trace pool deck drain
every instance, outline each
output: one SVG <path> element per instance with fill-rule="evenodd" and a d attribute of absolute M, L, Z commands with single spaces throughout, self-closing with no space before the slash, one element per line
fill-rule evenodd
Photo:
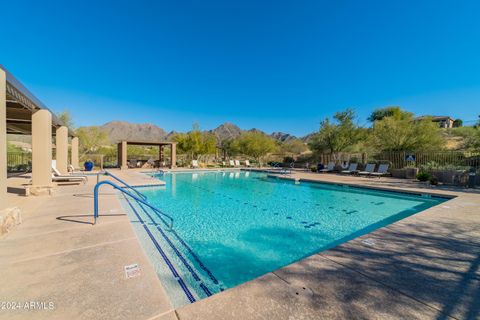
<path fill-rule="evenodd" d="M 314 255 L 236 287 L 173 311 L 162 286 L 139 244 L 117 197 L 109 188 L 102 189 L 101 207 L 104 213 L 95 228 L 91 224 L 93 177 L 87 185 L 59 187 L 52 197 L 25 198 L 11 194 L 11 200 L 22 209 L 23 223 L 0 239 L 0 266 L 2 270 L 0 296 L 7 301 L 54 301 L 54 310 L 0 310 L 0 319 L 64 319 L 69 318 L 100 319 L 319 319 L 367 318 L 372 319 L 402 318 L 415 319 L 476 319 L 480 317 L 480 191 L 430 189 L 413 182 L 388 178 L 374 179 L 325 174 L 293 173 L 291 178 L 383 188 L 457 196 L 442 205 L 434 207 L 331 249 Z M 130 184 L 142 185 L 155 184 L 155 180 L 145 176 L 138 169 L 124 172 L 112 171 Z M 124 266 L 139 264 L 141 275 L 126 280 Z M 8 186 L 15 189 L 22 183 L 21 178 L 11 178 Z"/>

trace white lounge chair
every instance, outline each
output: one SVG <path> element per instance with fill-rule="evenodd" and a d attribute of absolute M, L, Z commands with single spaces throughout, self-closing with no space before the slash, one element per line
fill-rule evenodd
<path fill-rule="evenodd" d="M 249 161 L 250 160 L 245 160 L 245 166 L 247 167 L 251 167 L 251 165 Z"/>
<path fill-rule="evenodd" d="M 238 160 L 234 160 L 234 165 L 235 167 L 240 166 L 240 161 Z"/>
<path fill-rule="evenodd" d="M 87 183 L 87 177 L 83 176 L 65 175 L 55 175 L 53 172 L 52 175 L 52 181 L 55 182 L 83 182 L 84 184 Z"/>
<path fill-rule="evenodd" d="M 380 164 L 378 170 L 376 172 L 372 172 L 370 175 L 372 176 L 379 177 L 385 176 L 389 174 L 388 172 L 389 164 Z"/>
<path fill-rule="evenodd" d="M 234 161 L 233 160 L 229 160 L 229 165 L 230 167 L 234 167 L 235 165 Z"/>
<path fill-rule="evenodd" d="M 335 167 L 335 163 L 333 162 L 329 162 L 327 165 L 327 167 L 323 169 L 321 169 L 317 172 L 323 172 L 321 173 L 328 172 L 333 172 Z"/>
<path fill-rule="evenodd" d="M 192 168 L 198 168 L 199 167 L 198 160 L 192 160 Z"/>
<path fill-rule="evenodd" d="M 64 175 L 56 168 L 56 160 L 52 160 L 52 168 L 53 176 L 56 177 L 79 177 L 83 178 L 88 181 L 88 176 L 86 175 L 71 173 Z"/>
<path fill-rule="evenodd" d="M 364 171 L 359 171 L 358 174 L 361 175 L 369 175 L 374 172 L 375 168 L 375 164 L 374 163 L 370 163 L 368 164 L 367 164 Z"/>
<path fill-rule="evenodd" d="M 341 173 L 344 174 L 352 174 L 357 172 L 358 163 L 350 163 L 348 169 L 346 170 L 342 170 Z"/>

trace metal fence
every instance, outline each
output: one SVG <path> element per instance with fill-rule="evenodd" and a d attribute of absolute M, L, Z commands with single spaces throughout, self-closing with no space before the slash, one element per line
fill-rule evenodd
<path fill-rule="evenodd" d="M 118 167 L 118 163 L 117 156 L 104 156 L 103 161 L 103 167 L 106 168 L 114 168 Z"/>
<path fill-rule="evenodd" d="M 7 171 L 10 172 L 21 172 L 30 170 L 32 158 L 32 154 L 28 152 L 8 152 L 7 155 Z"/>
<path fill-rule="evenodd" d="M 449 151 L 441 151 L 437 152 L 419 152 L 415 153 L 405 152 L 384 152 L 372 155 L 368 157 L 368 160 L 383 161 L 389 161 L 394 169 L 400 169 L 406 167 L 415 167 L 420 168 L 424 166 L 437 167 L 464 168 L 464 169 L 472 167 L 478 169 L 480 168 L 480 152 Z"/>

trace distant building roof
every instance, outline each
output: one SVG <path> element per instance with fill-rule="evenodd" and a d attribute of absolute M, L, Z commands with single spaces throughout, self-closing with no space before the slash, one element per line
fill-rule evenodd
<path fill-rule="evenodd" d="M 432 121 L 437 121 L 450 120 L 454 121 L 454 119 L 449 116 L 437 116 L 423 115 L 425 116 L 420 116 L 415 118 L 415 120 L 420 120 L 428 118 L 432 119 Z"/>

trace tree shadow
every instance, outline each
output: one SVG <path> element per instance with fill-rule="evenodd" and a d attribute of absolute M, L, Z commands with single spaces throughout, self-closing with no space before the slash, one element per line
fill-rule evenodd
<path fill-rule="evenodd" d="M 281 285 L 274 277 L 261 275 L 272 270 L 265 270 L 263 257 L 254 257 L 248 250 L 230 246 L 221 243 L 209 244 L 209 258 L 200 257 L 221 281 L 233 273 L 241 273 L 244 281 L 226 284 L 230 287 L 254 277 L 260 277 L 222 294 L 228 294 L 228 303 L 233 305 L 247 303 L 244 307 L 269 317 L 279 310 L 283 310 L 277 318 L 302 317 L 311 319 L 340 318 L 362 319 L 379 318 L 395 318 L 478 319 L 480 315 L 480 246 L 463 237 L 453 236 L 465 230 L 457 225 L 449 223 L 422 224 L 414 223 L 407 228 L 383 228 L 326 251 L 317 254 L 270 273 L 282 280 Z M 254 245 L 260 248 L 277 248 L 289 241 L 288 233 L 268 228 L 258 228 L 240 236 L 247 245 Z M 208 310 L 222 315 L 224 304 L 217 304 L 213 299 Z M 310 237 L 296 236 L 298 241 L 311 241 Z M 286 251 L 296 250 L 294 245 L 287 245 Z M 365 237 L 372 241 L 364 243 Z M 256 306 L 256 299 L 260 305 Z"/>
<path fill-rule="evenodd" d="M 319 254 L 336 263 L 339 269 L 347 268 L 360 274 L 417 301 L 429 306 L 437 311 L 437 319 L 446 319 L 451 317 L 466 319 L 475 319 L 479 318 L 480 298 L 480 246 L 476 243 L 469 241 L 468 237 L 460 238 L 455 234 L 465 231 L 454 224 L 448 223 L 435 223 L 435 226 L 423 224 L 413 224 L 409 225 L 410 232 L 398 231 L 394 228 L 384 228 L 366 236 L 376 244 L 367 246 L 358 239 Z M 437 232 L 441 228 L 442 232 Z"/>
<path fill-rule="evenodd" d="M 460 186 L 448 185 L 441 185 L 433 186 L 426 184 L 419 183 L 418 181 L 412 180 L 407 180 L 403 181 L 386 177 L 378 179 L 376 178 L 371 178 L 366 181 L 372 181 L 372 184 L 376 184 L 385 186 L 405 188 L 412 188 L 425 189 L 431 191 L 435 191 L 437 190 L 458 192 L 480 194 L 480 188 L 468 188 Z"/>

